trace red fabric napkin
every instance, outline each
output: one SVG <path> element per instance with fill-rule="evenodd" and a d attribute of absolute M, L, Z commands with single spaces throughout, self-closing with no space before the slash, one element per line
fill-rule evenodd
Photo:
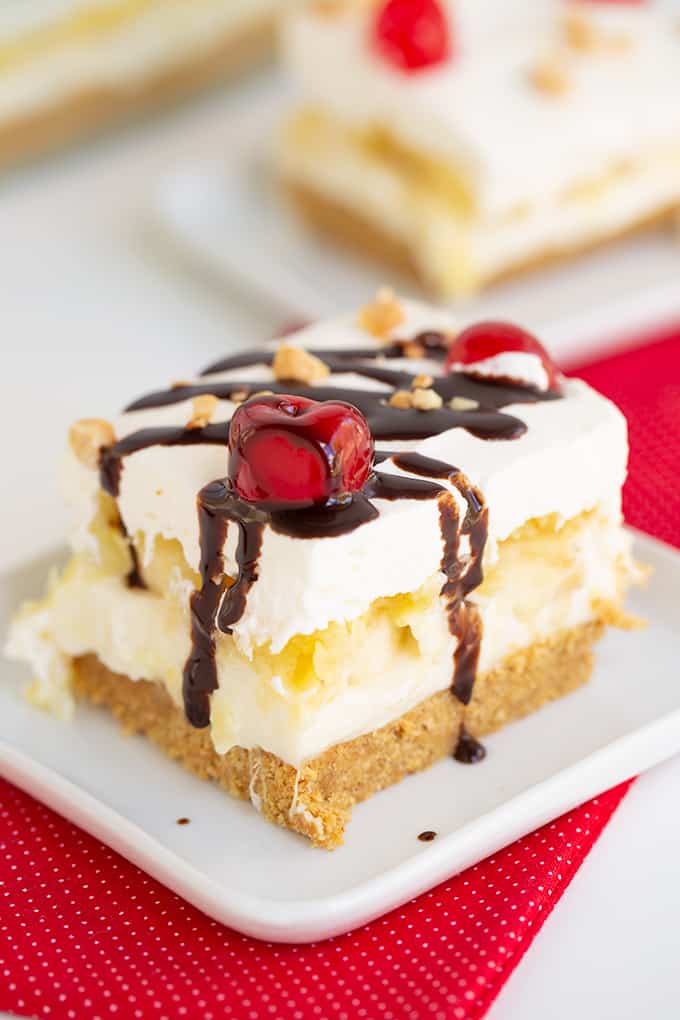
<path fill-rule="evenodd" d="M 467 1020 L 482 1017 L 534 938 L 627 790 L 626 783 L 573 811 L 390 914 L 352 933 L 312 946 L 273 946 L 244 937 L 207 918 L 122 858 L 10 784 L 0 781 L 0 1008 L 26 1016 L 74 1020 L 115 1017 L 134 1018 L 228 1017 L 237 1020 L 356 1020 Z M 628 521 L 680 546 L 680 328 L 647 347 L 611 356 L 583 370 L 581 374 L 620 405 L 631 422 L 631 476 L 624 499 Z"/>

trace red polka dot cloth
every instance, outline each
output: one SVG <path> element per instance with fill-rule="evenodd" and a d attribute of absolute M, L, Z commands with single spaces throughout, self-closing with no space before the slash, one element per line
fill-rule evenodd
<path fill-rule="evenodd" d="M 609 791 L 395 911 L 352 933 L 310 946 L 275 946 L 244 937 L 214 922 L 104 846 L 16 788 L 0 780 L 0 1009 L 26 1016 L 64 1020 L 112 1018 L 274 1020 L 472 1020 L 483 1016 L 548 916 L 625 793 L 628 783 Z M 615 355 L 584 369 L 581 374 L 620 404 L 632 424 L 631 477 L 624 500 L 629 521 L 680 546 L 680 328 L 645 348 Z"/>

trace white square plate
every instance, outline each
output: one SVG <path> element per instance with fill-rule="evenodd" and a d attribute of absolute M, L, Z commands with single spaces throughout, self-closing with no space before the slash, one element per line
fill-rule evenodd
<path fill-rule="evenodd" d="M 451 758 L 356 807 L 342 848 L 330 854 L 312 849 L 303 839 L 265 823 L 250 806 L 189 775 L 140 737 L 124 737 L 108 714 L 80 706 L 72 723 L 61 723 L 31 708 L 18 693 L 26 671 L 6 663 L 0 689 L 0 773 L 92 833 L 213 917 L 245 933 L 274 941 L 307 942 L 338 934 L 382 914 L 592 796 L 680 751 L 680 552 L 638 534 L 636 555 L 655 569 L 649 588 L 633 593 L 630 608 L 650 621 L 648 629 L 631 633 L 610 632 L 599 647 L 593 681 L 583 689 L 487 739 L 488 758 L 476 766 L 462 766 Z M 18 601 L 41 590 L 47 565 L 44 561 L 0 578 L 0 633 Z M 435 841 L 421 844 L 416 836 L 425 829 L 439 833 Z M 190 825 L 177 826 L 179 817 L 190 817 Z"/>
<path fill-rule="evenodd" d="M 270 140 L 291 101 L 279 78 L 274 78 L 269 89 L 260 89 L 244 115 L 241 111 L 222 123 L 219 158 L 175 170 L 160 183 L 154 201 L 155 220 L 169 238 L 215 281 L 229 281 L 289 320 L 322 318 L 360 305 L 388 279 L 401 291 L 419 296 L 410 282 L 400 280 L 394 273 L 341 252 L 303 229 L 286 208 L 273 179 Z M 667 229 L 613 245 L 591 255 L 497 286 L 478 298 L 453 305 L 462 322 L 483 318 L 509 318 L 534 330 L 562 360 L 589 354 L 638 334 L 680 316 L 680 237 Z"/>

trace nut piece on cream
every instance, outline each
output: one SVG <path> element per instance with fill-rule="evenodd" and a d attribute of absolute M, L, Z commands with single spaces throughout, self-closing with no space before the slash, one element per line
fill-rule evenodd
<path fill-rule="evenodd" d="M 104 419 L 91 418 L 78 420 L 71 425 L 69 432 L 69 445 L 75 456 L 82 465 L 94 470 L 98 467 L 100 450 L 114 444 L 116 439 L 112 424 Z"/>
<path fill-rule="evenodd" d="M 187 424 L 187 429 L 194 429 L 203 428 L 209 424 L 212 419 L 219 402 L 218 398 L 210 394 L 203 394 L 193 398 L 192 416 Z"/>
<path fill-rule="evenodd" d="M 330 373 L 330 369 L 321 359 L 309 353 L 302 348 L 284 343 L 277 350 L 272 365 L 273 374 L 277 380 L 292 380 L 308 384 L 325 379 Z"/>

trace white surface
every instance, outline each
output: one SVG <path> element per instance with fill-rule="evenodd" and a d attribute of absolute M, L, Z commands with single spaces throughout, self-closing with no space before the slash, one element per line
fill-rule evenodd
<path fill-rule="evenodd" d="M 272 828 L 262 832 L 265 823 L 249 805 L 229 799 L 220 789 L 194 779 L 139 736 L 123 741 L 115 720 L 93 709 L 81 708 L 72 723 L 61 723 L 35 710 L 18 695 L 23 668 L 6 665 L 0 690 L 0 772 L 130 858 L 211 916 L 248 934 L 272 940 L 304 942 L 336 935 L 382 914 L 588 798 L 680 751 L 680 687 L 677 682 L 680 616 L 676 595 L 680 582 L 680 554 L 649 539 L 638 538 L 636 554 L 656 571 L 651 585 L 631 598 L 631 610 L 651 620 L 648 629 L 631 634 L 612 631 L 599 647 L 593 680 L 586 687 L 486 740 L 487 760 L 469 769 L 449 759 L 355 807 L 343 847 L 332 854 L 317 853 L 292 833 Z M 45 576 L 44 561 L 3 578 L 0 619 Z M 419 831 L 436 830 L 438 839 L 425 846 L 416 839 Z M 190 816 L 192 825 L 178 829 L 175 819 Z"/>
<path fill-rule="evenodd" d="M 414 292 L 413 284 L 386 270 L 321 244 L 296 221 L 284 205 L 271 174 L 262 134 L 279 123 L 288 99 L 280 88 L 261 91 L 257 112 L 246 118 L 235 115 L 229 122 L 230 137 L 240 143 L 217 161 L 198 160 L 193 153 L 186 165 L 174 168 L 159 186 L 155 204 L 158 221 L 181 250 L 191 255 L 198 266 L 222 281 L 231 281 L 278 313 L 294 319 L 319 319 L 362 304 L 387 279 L 405 293 Z M 566 263 L 495 287 L 481 296 L 452 306 L 465 324 L 478 318 L 509 318 L 535 331 L 559 358 L 572 358 L 645 326 L 680 316 L 680 239 L 668 230 L 621 243 L 571 263 Z"/>
<path fill-rule="evenodd" d="M 191 157 L 211 164 L 236 145 L 224 125 L 240 116 L 270 88 L 266 80 L 156 123 L 146 136 L 129 135 L 0 184 L 2 330 L 0 340 L 5 369 L 0 386 L 0 435 L 15 436 L 19 420 L 25 424 L 19 441 L 2 440 L 3 496 L 0 563 L 18 562 L 35 548 L 45 549 L 61 538 L 63 521 L 52 490 L 52 470 L 67 425 L 74 415 L 116 410 L 127 397 L 133 364 L 139 375 L 140 391 L 157 381 L 160 360 L 169 379 L 219 355 L 229 339 L 251 341 L 274 329 L 278 320 L 236 301 L 234 292 L 201 288 L 198 278 L 174 263 L 159 261 L 139 223 L 157 174 Z M 677 919 L 680 912 L 680 812 L 675 810 L 680 784 L 680 756 L 644 776 L 627 797 L 492 1010 L 492 1020 L 574 1020 L 630 1020 L 652 1015 L 664 1020 L 678 1016 Z M 46 491 L 39 509 L 24 494 Z M 17 379 L 33 381 L 29 388 L 15 385 Z"/>

